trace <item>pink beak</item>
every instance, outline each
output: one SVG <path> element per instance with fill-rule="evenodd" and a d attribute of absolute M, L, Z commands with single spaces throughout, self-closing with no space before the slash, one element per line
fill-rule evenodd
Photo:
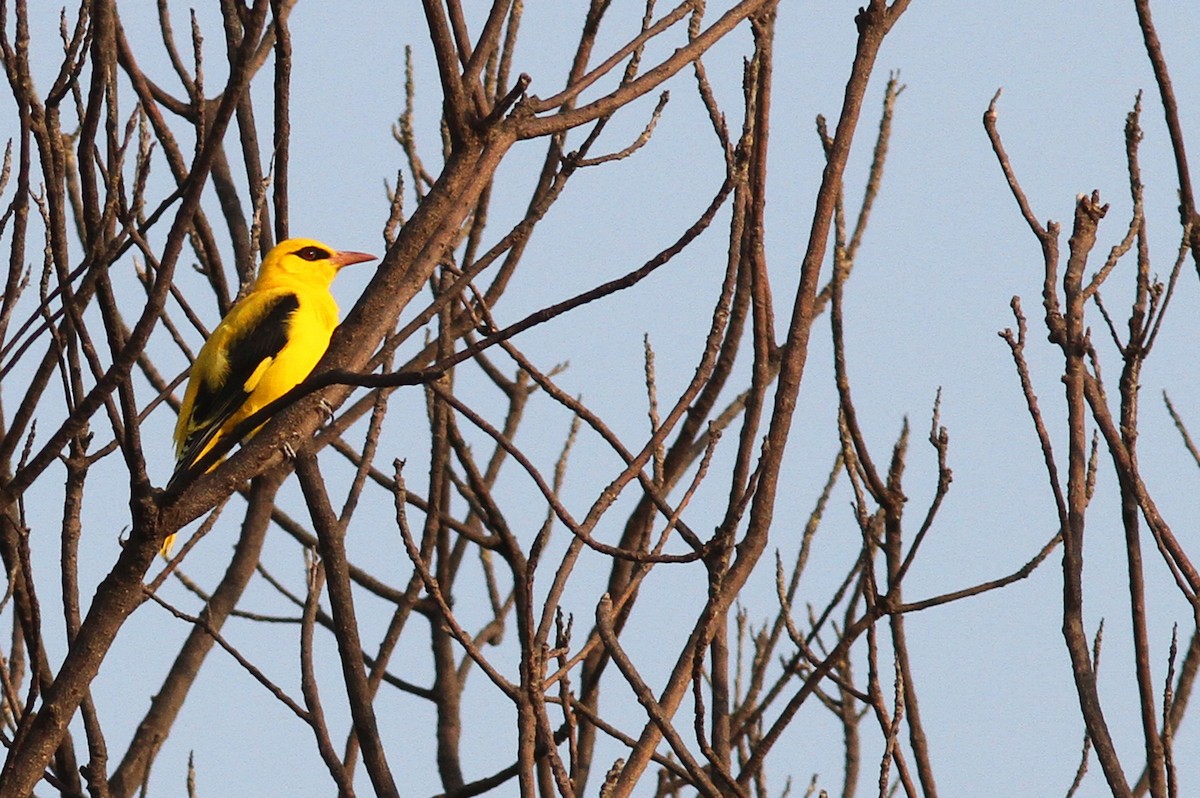
<path fill-rule="evenodd" d="M 338 269 L 354 264 L 376 259 L 376 256 L 366 253 L 351 251 L 338 251 L 330 258 L 330 262 Z"/>

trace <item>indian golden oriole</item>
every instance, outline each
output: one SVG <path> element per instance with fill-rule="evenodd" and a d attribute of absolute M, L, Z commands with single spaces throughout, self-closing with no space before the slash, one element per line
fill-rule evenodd
<path fill-rule="evenodd" d="M 177 462 L 167 486 L 168 492 L 183 477 L 196 474 L 196 464 L 239 423 L 284 394 L 308 376 L 326 350 L 340 314 L 329 289 L 336 274 L 344 266 L 374 259 L 373 255 L 351 251 L 337 251 L 316 240 L 297 238 L 280 242 L 264 257 L 257 279 L 246 295 L 236 302 L 209 337 L 193 363 L 174 434 Z M 172 542 L 169 538 L 162 548 L 166 555 Z"/>

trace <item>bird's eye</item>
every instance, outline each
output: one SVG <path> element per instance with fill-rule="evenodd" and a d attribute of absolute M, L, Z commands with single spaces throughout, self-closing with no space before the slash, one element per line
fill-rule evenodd
<path fill-rule="evenodd" d="M 315 246 L 307 246 L 298 250 L 294 253 L 304 260 L 311 261 L 315 261 L 330 258 L 333 254 L 323 249 Z"/>

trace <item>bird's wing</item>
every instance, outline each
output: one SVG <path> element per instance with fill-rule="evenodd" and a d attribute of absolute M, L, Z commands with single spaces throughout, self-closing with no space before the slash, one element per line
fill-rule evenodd
<path fill-rule="evenodd" d="M 249 295 L 231 311 L 210 339 L 214 346 L 210 352 L 207 344 L 193 366 L 191 381 L 196 387 L 192 402 L 185 401 L 176 435 L 179 450 L 175 478 L 190 469 L 222 427 L 244 403 L 262 374 L 288 342 L 290 316 L 299 308 L 299 298 L 294 292 L 284 290 Z"/>

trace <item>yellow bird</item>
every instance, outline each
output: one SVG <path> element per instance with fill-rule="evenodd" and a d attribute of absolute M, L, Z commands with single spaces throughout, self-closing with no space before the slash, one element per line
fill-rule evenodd
<path fill-rule="evenodd" d="M 329 289 L 341 267 L 374 259 L 373 255 L 351 251 L 337 251 L 318 241 L 299 238 L 282 241 L 268 253 L 249 292 L 232 307 L 204 344 L 192 366 L 174 435 L 177 463 L 167 486 L 168 492 L 182 478 L 196 474 L 195 465 L 239 423 L 284 394 L 308 376 L 326 350 L 340 314 Z M 164 556 L 170 552 L 171 537 L 163 545 Z"/>

